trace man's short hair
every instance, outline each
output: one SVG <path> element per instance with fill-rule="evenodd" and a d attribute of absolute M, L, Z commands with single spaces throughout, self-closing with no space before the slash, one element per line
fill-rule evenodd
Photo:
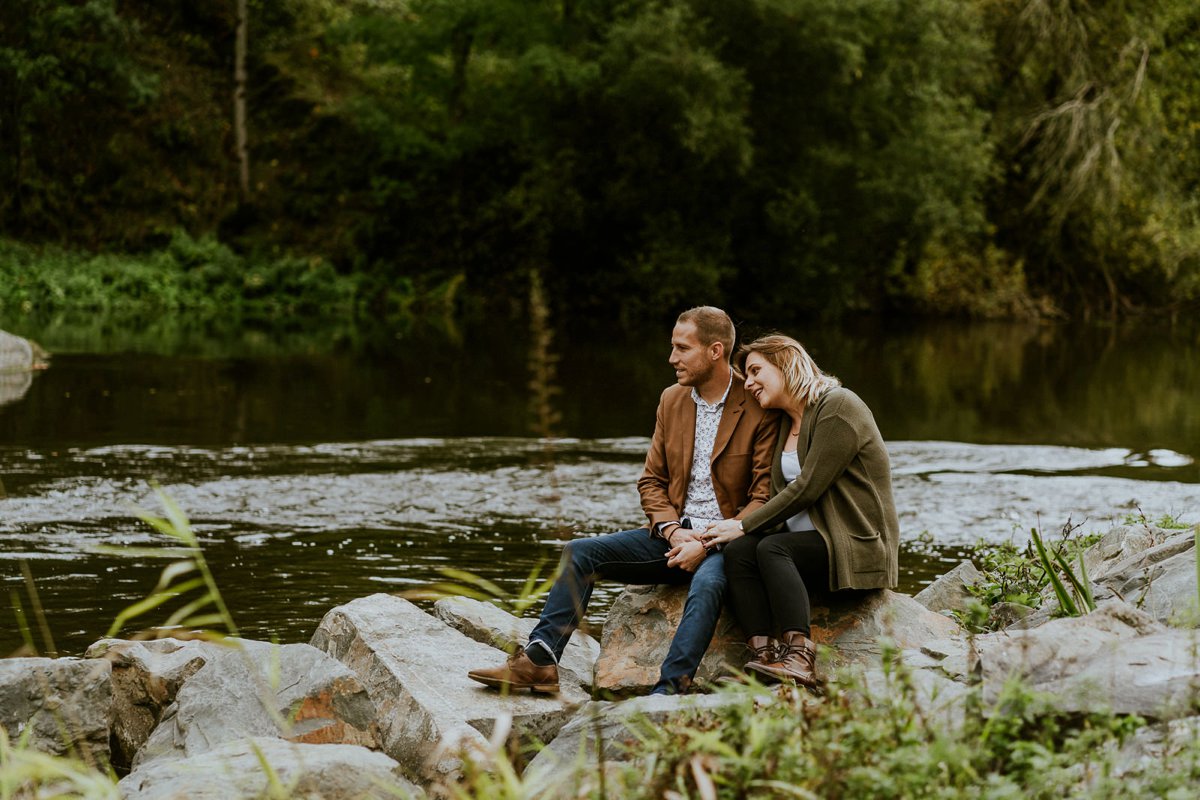
<path fill-rule="evenodd" d="M 724 349 L 727 360 L 732 357 L 736 333 L 734 325 L 729 316 L 721 309 L 711 306 L 697 306 L 689 309 L 680 314 L 676 324 L 688 322 L 694 325 L 701 342 L 705 347 L 719 341 L 724 345 Z"/>

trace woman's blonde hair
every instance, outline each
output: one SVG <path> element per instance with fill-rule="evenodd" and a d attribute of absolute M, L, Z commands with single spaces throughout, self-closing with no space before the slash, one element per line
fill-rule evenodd
<path fill-rule="evenodd" d="M 757 353 L 782 372 L 786 391 L 796 400 L 807 406 L 813 403 L 827 390 L 840 386 L 841 382 L 837 377 L 824 373 L 798 341 L 788 336 L 780 334 L 768 334 L 738 348 L 735 360 L 739 369 L 744 373 L 746 359 L 752 353 Z"/>

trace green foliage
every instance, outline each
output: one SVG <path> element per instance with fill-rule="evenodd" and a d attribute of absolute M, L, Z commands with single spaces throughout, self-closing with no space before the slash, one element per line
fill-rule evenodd
<path fill-rule="evenodd" d="M 1143 723 L 1139 718 L 1097 713 L 1074 719 L 1056 713 L 1048 699 L 1030 692 L 1016 682 L 1009 683 L 992 706 L 985 706 L 978 686 L 965 691 L 961 724 L 952 724 L 932 710 L 930 699 L 917 692 L 911 671 L 885 656 L 883 673 L 868 683 L 856 672 L 843 672 L 820 699 L 791 688 L 769 692 L 758 686 L 732 686 L 719 691 L 727 702 L 712 711 L 640 727 L 635 749 L 640 760 L 622 773 L 616 792 L 620 797 L 796 797 L 961 798 L 1125 796 L 1103 782 L 1115 746 Z M 1192 778 L 1186 766 L 1173 777 L 1174 785 L 1183 786 Z"/>
<path fill-rule="evenodd" d="M 359 281 L 353 277 L 340 275 L 322 258 L 283 257 L 263 262 L 247 262 L 210 236 L 199 240 L 177 232 L 165 249 L 143 256 L 84 255 L 53 248 L 36 249 L 0 239 L 0 308 L 34 313 L 67 309 L 136 314 L 187 312 L 203 317 L 234 316 L 244 319 L 269 319 L 302 316 L 314 317 L 353 314 L 356 309 Z"/>
<path fill-rule="evenodd" d="M 1189 0 L 1083 4 L 1041 0 L 846 0 L 643 0 L 533 4 L 509 0 L 250 0 L 249 87 L 252 199 L 238 204 L 231 127 L 233 1 L 191 4 L 176 0 L 13 0 L 0 13 L 0 184 L 0 235 L 114 251 L 160 250 L 178 229 L 250 254 L 242 286 L 214 265 L 196 280 L 217 282 L 216 306 L 241 297 L 286 313 L 293 295 L 343 295 L 344 276 L 355 275 L 371 310 L 405 306 L 406 291 L 461 284 L 463 298 L 520 299 L 529 269 L 541 270 L 555 316 L 577 320 L 670 316 L 680 306 L 706 301 L 786 320 L 803 314 L 886 309 L 993 317 L 1130 311 L 1147 305 L 1181 311 L 1200 300 L 1200 126 L 1200 12 Z M 116 287 L 131 305 L 174 292 L 173 279 L 146 273 Z M 286 253 L 320 254 L 319 264 Z"/>
<path fill-rule="evenodd" d="M 28 727 L 26 735 L 15 743 L 11 742 L 4 728 L 0 726 L 0 799 L 7 800 L 14 798 L 61 798 L 65 800 L 117 800 L 121 797 L 115 777 L 74 758 L 47 754 L 32 749 L 28 744 Z"/>
<path fill-rule="evenodd" d="M 1083 551 L 1100 539 L 1100 534 L 1081 534 L 1079 527 L 1067 521 L 1058 540 L 1045 543 L 1036 529 L 1031 532 L 1031 540 L 1021 549 L 1010 543 L 982 547 L 975 553 L 983 579 L 969 588 L 983 606 L 961 621 L 971 630 L 987 630 L 998 620 L 986 617 L 986 610 L 999 603 L 1013 603 L 1033 608 L 1041 606 L 1046 588 L 1051 588 L 1064 614 L 1077 615 L 1094 607 L 1082 559 Z M 1079 566 L 1078 574 L 1070 566 L 1071 559 L 1076 559 Z M 1072 591 L 1066 590 L 1069 582 Z"/>

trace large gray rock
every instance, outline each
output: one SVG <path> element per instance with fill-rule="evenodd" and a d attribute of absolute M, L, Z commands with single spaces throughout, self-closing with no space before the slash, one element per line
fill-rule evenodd
<path fill-rule="evenodd" d="M 965 559 L 948 572 L 942 575 L 916 595 L 913 599 L 931 611 L 935 612 L 954 611 L 961 611 L 965 609 L 967 600 L 973 597 L 967 588 L 980 582 L 983 576 L 971 561 Z"/>
<path fill-rule="evenodd" d="M 46 367 L 50 355 L 34 341 L 0 330 L 0 372 L 25 371 Z"/>
<path fill-rule="evenodd" d="M 224 743 L 252 737 L 277 737 L 303 743 L 339 743 L 372 746 L 376 743 L 375 707 L 360 679 L 343 664 L 307 644 L 276 645 L 248 640 L 228 640 L 230 644 L 199 643 L 206 663 L 179 689 L 175 700 L 134 759 L 134 769 L 163 758 L 189 757 L 202 754 Z"/>
<path fill-rule="evenodd" d="M 33 371 L 47 366 L 48 353 L 32 341 L 0 330 L 0 406 L 20 400 L 28 391 L 32 383 Z"/>
<path fill-rule="evenodd" d="M 451 597 L 436 601 L 434 608 L 435 615 L 473 640 L 509 652 L 527 643 L 530 634 L 537 623 L 536 619 L 518 618 L 490 603 L 463 597 Z M 572 681 L 590 694 L 596 661 L 600 653 L 600 642 L 577 630 L 572 636 L 559 663 L 560 682 Z"/>
<path fill-rule="evenodd" d="M 128 768 L 136 753 L 146 742 L 168 706 L 174 702 L 179 688 L 207 662 L 201 642 L 170 639 L 139 641 L 108 639 L 93 644 L 85 654 L 88 658 L 105 658 L 111 663 L 113 696 L 112 728 L 113 764 Z"/>
<path fill-rule="evenodd" d="M 658 725 L 682 715 L 707 715 L 726 705 L 753 702 L 747 694 L 713 694 L 707 695 L 646 696 L 618 702 L 604 701 L 592 702 L 583 707 L 555 738 L 530 761 L 524 773 L 526 795 L 534 797 L 580 797 L 595 794 L 599 765 L 622 767 L 637 757 L 637 726 Z"/>
<path fill-rule="evenodd" d="M 1089 565 L 1089 579 L 1164 623 L 1181 622 L 1194 626 L 1200 623 L 1197 605 L 1197 582 L 1195 534 L 1192 530 L 1172 531 L 1132 527 L 1115 530 L 1090 549 L 1084 562 Z"/>
<path fill-rule="evenodd" d="M 1200 648 L 1197 631 L 1166 628 L 1145 613 L 1114 599 L 1087 616 L 1051 620 L 1040 628 L 983 635 L 974 639 L 974 653 L 979 662 L 972 668 L 982 677 L 985 704 L 994 704 L 1007 680 L 1015 676 L 1023 679 L 1030 688 L 1052 697 L 1055 708 L 1068 712 L 1083 712 L 1103 709 L 1157 719 L 1172 718 L 1190 713 L 1196 687 L 1200 682 L 1200 661 L 1195 657 Z"/>
<path fill-rule="evenodd" d="M 595 668 L 595 689 L 617 694 L 646 692 L 659 680 L 659 672 L 681 618 L 688 591 L 687 586 L 658 586 L 628 586 L 612 605 L 602 632 L 600 655 Z M 695 676 L 697 681 L 710 682 L 740 669 L 748 659 L 749 653 L 744 644 L 744 639 L 731 614 L 726 610 L 720 617 L 712 640 Z"/>
<path fill-rule="evenodd" d="M 423 798 L 424 792 L 401 777 L 398 763 L 386 755 L 353 745 L 291 743 L 267 737 L 227 742 L 201 755 L 152 763 L 135 770 L 119 782 L 118 788 L 124 800 L 257 800 L 268 797 L 283 797 L 310 800 L 392 800 L 396 798 Z"/>
<path fill-rule="evenodd" d="M 14 741 L 31 728 L 29 745 L 37 750 L 55 755 L 76 754 L 92 765 L 107 765 L 109 758 L 109 738 L 112 710 L 111 668 L 108 661 L 94 659 L 0 658 L 0 721 L 10 740 Z"/>
<path fill-rule="evenodd" d="M 929 610 L 909 596 L 887 590 L 837 592 L 812 596 L 812 639 L 819 644 L 828 646 L 830 654 L 837 663 L 874 662 L 883 651 L 882 639 L 899 649 L 918 648 L 930 641 L 954 637 L 963 631 L 955 620 Z"/>
<path fill-rule="evenodd" d="M 558 697 L 520 693 L 509 696 L 482 686 L 467 678 L 468 669 L 503 664 L 505 653 L 474 641 L 404 599 L 379 593 L 335 608 L 325 615 L 312 639 L 312 644 L 343 662 L 361 677 L 379 711 L 382 749 L 402 764 L 412 775 L 428 779 L 446 779 L 461 770 L 461 751 L 487 747 L 487 737 L 511 721 L 512 741 L 531 738 L 547 742 L 587 698 L 578 688 L 565 683 Z"/>

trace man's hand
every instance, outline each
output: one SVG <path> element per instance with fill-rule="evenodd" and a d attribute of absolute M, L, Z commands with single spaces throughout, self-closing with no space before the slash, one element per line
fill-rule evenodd
<path fill-rule="evenodd" d="M 696 538 L 690 535 L 686 540 L 682 541 L 667 552 L 667 566 L 672 567 L 677 567 L 689 572 L 694 572 L 708 555 L 704 545 Z M 683 537 L 674 537 L 676 542 Z"/>
<path fill-rule="evenodd" d="M 717 522 L 707 527 L 700 536 L 701 541 L 708 547 L 723 546 L 745 535 L 738 520 L 731 519 Z"/>

